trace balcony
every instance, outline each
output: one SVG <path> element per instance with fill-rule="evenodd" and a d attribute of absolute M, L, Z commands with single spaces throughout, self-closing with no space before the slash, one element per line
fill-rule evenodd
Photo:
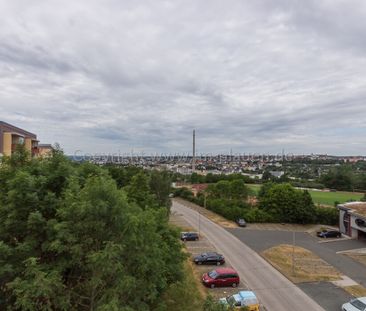
<path fill-rule="evenodd" d="M 39 149 L 36 145 L 35 147 L 32 147 L 32 152 L 31 150 L 32 156 L 37 156 L 39 153 Z"/>

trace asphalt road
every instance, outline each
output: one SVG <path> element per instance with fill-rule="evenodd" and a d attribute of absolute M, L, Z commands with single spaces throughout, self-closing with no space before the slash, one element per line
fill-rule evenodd
<path fill-rule="evenodd" d="M 341 311 L 341 305 L 351 300 L 353 297 L 344 290 L 336 286 L 329 282 L 310 282 L 306 283 L 302 283 L 297 285 L 306 293 L 316 301 L 324 308 L 329 311 Z"/>
<path fill-rule="evenodd" d="M 361 248 L 365 247 L 366 243 L 358 240 L 343 240 L 324 243 L 318 243 L 319 239 L 310 235 L 305 232 L 296 232 L 295 237 L 296 245 L 303 247 L 313 252 L 328 263 L 333 266 L 343 274 L 349 277 L 360 284 L 366 287 L 366 267 L 362 264 L 344 255 L 338 254 L 336 253 L 339 251 Z M 226 229 L 244 243 L 257 252 L 261 252 L 273 246 L 281 244 L 292 244 L 293 238 L 293 233 L 288 231 L 249 230 L 238 228 L 233 229 Z"/>
<path fill-rule="evenodd" d="M 255 252 L 237 238 L 221 227 L 195 211 L 176 202 L 173 202 L 172 211 L 183 215 L 183 216 L 191 226 L 195 228 L 205 235 L 210 242 L 222 253 L 230 263 L 238 272 L 242 280 L 249 288 L 255 292 L 259 299 L 261 304 L 263 304 L 268 311 L 287 311 L 291 310 L 302 311 L 326 311 L 308 296 L 299 288 L 293 284 Z"/>

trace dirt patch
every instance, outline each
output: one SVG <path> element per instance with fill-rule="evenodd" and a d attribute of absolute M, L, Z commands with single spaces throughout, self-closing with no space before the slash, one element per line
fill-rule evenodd
<path fill-rule="evenodd" d="M 340 279 L 340 273 L 332 266 L 310 251 L 301 247 L 289 245 L 278 245 L 262 252 L 262 256 L 274 266 L 278 270 L 294 283 L 325 281 L 332 281 Z"/>
<path fill-rule="evenodd" d="M 366 288 L 360 285 L 354 285 L 356 286 L 351 286 L 343 287 L 343 289 L 347 291 L 349 293 L 355 297 L 361 297 L 366 296 Z"/>

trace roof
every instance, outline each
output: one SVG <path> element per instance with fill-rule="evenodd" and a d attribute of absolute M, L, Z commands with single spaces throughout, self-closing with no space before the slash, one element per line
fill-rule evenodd
<path fill-rule="evenodd" d="M 357 215 L 362 217 L 366 217 L 366 202 L 350 202 L 344 204 L 338 205 L 338 208 L 348 210 L 349 213 Z"/>
<path fill-rule="evenodd" d="M 234 269 L 230 268 L 219 268 L 214 270 L 216 271 L 216 272 L 220 274 L 230 273 L 234 273 L 237 274 L 237 273 Z"/>
<path fill-rule="evenodd" d="M 250 291 L 240 291 L 239 294 L 242 298 L 256 298 L 256 294 L 255 296 L 254 292 Z"/>
<path fill-rule="evenodd" d="M 38 147 L 43 148 L 52 148 L 53 150 L 52 144 L 38 144 Z"/>
<path fill-rule="evenodd" d="M 22 136 L 28 136 L 34 138 L 38 137 L 35 135 L 37 134 L 32 133 L 15 126 L 3 121 L 0 121 L 0 127 L 3 127 L 5 130 L 5 132 L 14 132 L 19 135 L 19 134 Z"/>
<path fill-rule="evenodd" d="M 213 256 L 220 255 L 218 253 L 214 252 L 203 252 L 205 253 L 201 253 L 200 255 L 210 257 L 208 256 Z"/>

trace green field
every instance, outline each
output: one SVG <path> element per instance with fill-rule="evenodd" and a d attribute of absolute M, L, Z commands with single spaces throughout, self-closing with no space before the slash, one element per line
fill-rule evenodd
<path fill-rule="evenodd" d="M 334 202 L 337 201 L 341 203 L 348 202 L 346 201 L 353 200 L 359 200 L 363 197 L 363 193 L 344 192 L 340 191 L 334 192 L 310 191 L 309 191 L 312 197 L 315 204 L 318 204 L 334 206 Z M 262 185 L 254 184 L 248 184 L 248 187 L 256 194 L 257 194 L 261 186 Z"/>

